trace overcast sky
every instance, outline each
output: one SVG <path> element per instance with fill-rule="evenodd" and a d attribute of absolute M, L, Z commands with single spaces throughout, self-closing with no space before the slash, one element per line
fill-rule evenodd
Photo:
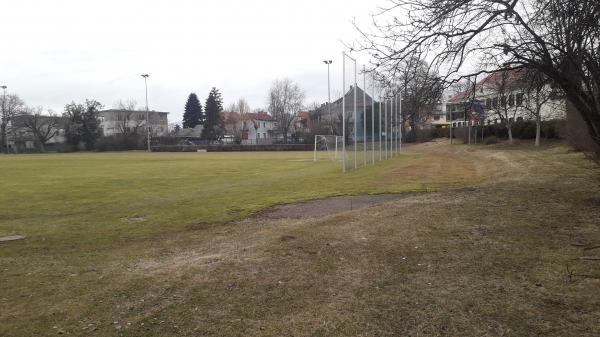
<path fill-rule="evenodd" d="M 151 1 L 147 0 L 4 0 L 0 14 L 0 31 L 3 36 L 0 51 L 0 83 L 8 86 L 8 92 L 19 94 L 30 106 L 44 106 L 60 113 L 65 104 L 72 101 L 81 102 L 87 98 L 96 99 L 111 109 L 119 99 L 135 99 L 141 108 L 144 104 L 144 85 L 141 73 L 149 73 L 149 109 L 171 112 L 170 122 L 179 122 L 189 92 L 196 92 L 203 102 L 212 86 L 221 89 L 226 105 L 244 96 L 253 108 L 265 106 L 268 87 L 277 78 L 288 77 L 298 82 L 307 94 L 307 102 L 325 101 L 327 96 L 326 67 L 321 61 L 332 58 L 332 91 L 341 93 L 341 52 L 345 49 L 341 41 L 353 41 L 357 35 L 351 23 L 353 18 L 367 25 L 379 1 L 351 0 L 309 0 L 295 1 L 255 0 L 251 1 L 235 0 L 206 1 L 190 0 Z"/>

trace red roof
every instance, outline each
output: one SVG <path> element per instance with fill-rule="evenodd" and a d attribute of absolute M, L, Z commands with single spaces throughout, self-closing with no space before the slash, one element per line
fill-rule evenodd
<path fill-rule="evenodd" d="M 308 111 L 301 111 L 297 113 L 297 116 L 301 119 L 308 119 L 310 115 Z"/>
<path fill-rule="evenodd" d="M 264 112 L 239 114 L 241 113 L 236 112 L 223 111 L 221 114 L 226 123 L 236 122 L 242 120 L 248 120 L 269 121 L 274 121 L 273 117 Z"/>
<path fill-rule="evenodd" d="M 251 120 L 270 121 L 274 121 L 274 118 L 268 114 L 264 112 L 259 112 L 257 113 L 247 113 L 242 115 L 242 119 L 247 120 Z"/>

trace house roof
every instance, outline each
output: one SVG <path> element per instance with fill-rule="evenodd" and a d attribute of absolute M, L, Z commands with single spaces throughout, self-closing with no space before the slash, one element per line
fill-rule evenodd
<path fill-rule="evenodd" d="M 526 77 L 530 74 L 530 70 L 522 69 L 512 69 L 505 72 L 495 72 L 490 74 L 476 84 L 476 90 L 483 88 L 492 89 L 496 89 L 498 86 L 503 85 L 510 90 L 513 89 L 522 88 L 525 84 Z M 457 93 L 449 99 L 449 102 L 454 103 L 461 102 L 470 97 L 473 94 L 472 89 Z"/>
<path fill-rule="evenodd" d="M 248 120 L 269 121 L 274 121 L 274 118 L 265 112 L 249 113 L 241 114 L 237 112 L 224 111 L 220 113 L 227 124 L 227 122 L 232 122 L 234 123 L 241 120 Z"/>
<path fill-rule="evenodd" d="M 298 118 L 303 119 L 307 119 L 311 116 L 310 115 L 309 111 L 301 111 L 297 113 Z"/>
<path fill-rule="evenodd" d="M 105 110 L 100 110 L 99 113 L 108 113 L 127 112 L 146 112 L 146 110 L 134 110 L 116 109 L 107 109 Z M 152 110 L 149 110 L 149 112 L 154 113 L 165 114 L 169 114 L 169 112 L 165 112 Z"/>
<path fill-rule="evenodd" d="M 356 86 L 356 97 L 362 99 L 365 95 L 368 102 L 369 101 L 373 98 L 369 95 L 369 94 L 364 91 L 360 86 Z M 347 98 L 350 97 L 354 97 L 354 86 L 350 86 L 349 90 L 348 90 L 344 96 Z M 340 97 L 335 101 L 331 103 L 333 104 L 341 104 L 342 101 L 344 97 Z"/>

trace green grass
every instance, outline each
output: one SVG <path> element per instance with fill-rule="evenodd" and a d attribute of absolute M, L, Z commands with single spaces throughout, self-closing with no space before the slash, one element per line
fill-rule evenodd
<path fill-rule="evenodd" d="M 28 236 L 26 249 L 44 249 L 50 252 L 93 246 L 97 249 L 113 246 L 123 241 L 149 237 L 158 234 L 197 228 L 208 224 L 221 223 L 242 218 L 276 204 L 343 194 L 398 192 L 412 190 L 420 190 L 423 186 L 397 181 L 382 181 L 383 177 L 396 165 L 412 158 L 408 156 L 345 175 L 341 175 L 339 166 L 327 161 L 311 162 L 311 153 L 158 153 L 131 152 L 127 153 L 94 153 L 18 156 L 0 156 L 0 188 L 3 192 L 0 198 L 0 235 L 23 234 Z"/>
<path fill-rule="evenodd" d="M 598 168 L 562 144 L 550 144 L 539 149 L 526 145 L 471 146 L 430 143 L 407 148 L 401 157 L 344 175 L 334 163 L 310 161 L 311 153 L 94 153 L 0 157 L 0 235 L 25 234 L 28 239 L 0 245 L 0 336 L 84 335 L 89 336 L 171 336 L 175 335 L 260 336 L 300 335 L 304 336 L 487 335 L 597 336 L 600 317 L 600 269 L 597 263 L 578 260 L 585 253 L 581 247 L 600 243 L 600 209 Z M 305 220 L 267 220 L 259 218 L 235 222 L 272 205 L 343 194 L 383 193 L 405 191 L 430 191 L 368 209 Z M 574 275 L 567 283 L 567 263 Z"/>

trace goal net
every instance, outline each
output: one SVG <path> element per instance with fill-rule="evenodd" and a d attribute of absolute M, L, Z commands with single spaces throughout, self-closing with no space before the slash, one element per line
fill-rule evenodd
<path fill-rule="evenodd" d="M 328 135 L 315 135 L 314 144 L 314 161 L 324 160 L 335 161 L 342 161 L 342 140 L 342 136 Z"/>

